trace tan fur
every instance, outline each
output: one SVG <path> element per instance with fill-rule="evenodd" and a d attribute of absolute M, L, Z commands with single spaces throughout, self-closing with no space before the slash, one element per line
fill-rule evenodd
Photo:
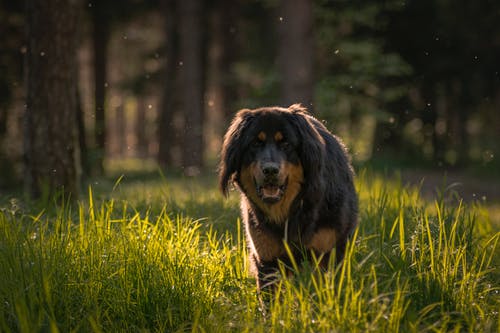
<path fill-rule="evenodd" d="M 331 251 L 334 247 L 337 239 L 337 234 L 335 230 L 330 228 L 322 228 L 317 231 L 312 237 L 308 243 L 307 247 L 315 251 L 320 254 L 323 253 L 327 253 Z"/>
<path fill-rule="evenodd" d="M 276 132 L 274 136 L 274 140 L 277 142 L 279 142 L 283 140 L 283 134 L 279 131 L 277 132 Z"/>
<path fill-rule="evenodd" d="M 257 256 L 259 261 L 270 261 L 285 254 L 286 253 L 283 244 L 282 240 L 272 234 L 273 233 L 263 232 L 259 229 L 249 228 L 247 225 L 247 234 L 251 237 L 247 237 L 249 244 L 253 251 Z"/>
<path fill-rule="evenodd" d="M 258 167 L 256 162 L 254 162 L 244 169 L 243 167 L 240 173 L 240 180 L 246 194 L 251 200 L 255 202 L 259 202 L 260 200 L 257 194 L 257 190 L 255 186 L 254 180 L 254 176 L 258 171 Z"/>
<path fill-rule="evenodd" d="M 260 141 L 264 142 L 266 139 L 266 135 L 265 133 L 261 131 L 261 132 L 258 133 L 258 136 L 257 136 Z"/>
<path fill-rule="evenodd" d="M 255 161 L 249 167 L 241 169 L 240 180 L 247 196 L 262 209 L 263 212 L 268 216 L 270 220 L 277 224 L 284 224 L 289 214 L 291 204 L 300 191 L 302 184 L 304 180 L 303 169 L 301 165 L 295 165 L 284 161 L 280 178 L 286 179 L 288 176 L 288 183 L 287 188 L 281 200 L 274 204 L 267 204 L 261 201 L 257 194 L 257 190 L 255 186 L 254 179 L 259 177 L 260 169 Z"/>
<path fill-rule="evenodd" d="M 300 191 L 302 184 L 304 180 L 303 169 L 300 163 L 298 166 L 287 162 L 285 162 L 283 167 L 283 171 L 284 177 L 288 177 L 288 183 L 287 188 L 282 199 L 277 203 L 270 206 L 267 213 L 271 220 L 278 224 L 284 223 L 288 217 L 290 210 L 291 205 L 293 201 L 296 197 Z"/>

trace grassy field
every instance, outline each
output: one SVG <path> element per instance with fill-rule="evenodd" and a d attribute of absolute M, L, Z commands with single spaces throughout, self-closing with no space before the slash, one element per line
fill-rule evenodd
<path fill-rule="evenodd" d="M 357 183 L 360 199 L 360 227 L 348 247 L 344 264 L 325 273 L 314 272 L 314 262 L 293 276 L 281 279 L 276 298 L 263 305 L 259 302 L 254 281 L 248 277 L 247 254 L 238 216 L 238 196 L 235 192 L 227 201 L 217 192 L 214 174 L 194 179 L 177 176 L 118 177 L 93 183 L 77 205 L 27 204 L 15 199 L 5 202 L 0 213 L 0 331 L 9 332 L 308 332 L 499 332 L 500 261 L 498 224 L 494 223 L 486 208 L 475 204 L 465 204 L 445 190 L 435 201 L 426 201 L 419 197 L 418 190 L 370 173 L 360 172 Z"/>

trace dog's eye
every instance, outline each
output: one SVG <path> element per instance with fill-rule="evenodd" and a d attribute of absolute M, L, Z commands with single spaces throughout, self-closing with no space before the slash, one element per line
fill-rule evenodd
<path fill-rule="evenodd" d="M 264 141 L 261 141 L 260 139 L 256 139 L 252 142 L 251 146 L 256 148 L 261 147 L 264 145 Z"/>
<path fill-rule="evenodd" d="M 291 148 L 291 144 L 287 141 L 284 140 L 280 142 L 280 145 L 281 149 L 286 150 L 292 149 Z"/>

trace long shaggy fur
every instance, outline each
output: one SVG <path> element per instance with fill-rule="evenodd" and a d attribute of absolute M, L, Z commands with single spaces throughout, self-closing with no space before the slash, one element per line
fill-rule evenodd
<path fill-rule="evenodd" d="M 246 109 L 238 111 L 224 137 L 219 170 L 219 182 L 221 191 L 227 196 L 230 183 L 237 187 L 241 194 L 241 215 L 244 222 L 252 267 L 260 288 L 272 283 L 275 279 L 279 261 L 290 264 L 290 258 L 285 248 L 284 242 L 288 243 L 295 260 L 299 263 L 313 253 L 321 260 L 321 265 L 326 267 L 331 253 L 335 250 L 336 261 L 342 260 L 347 241 L 357 224 L 357 198 L 353 182 L 353 172 L 346 148 L 338 138 L 330 133 L 323 124 L 313 117 L 301 105 L 293 105 L 288 108 L 266 107 L 252 110 Z"/>

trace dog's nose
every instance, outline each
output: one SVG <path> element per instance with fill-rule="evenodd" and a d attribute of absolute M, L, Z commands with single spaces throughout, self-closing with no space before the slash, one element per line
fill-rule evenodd
<path fill-rule="evenodd" d="M 267 163 L 262 166 L 262 171 L 265 176 L 276 176 L 279 172 L 279 166 L 273 163 Z"/>

